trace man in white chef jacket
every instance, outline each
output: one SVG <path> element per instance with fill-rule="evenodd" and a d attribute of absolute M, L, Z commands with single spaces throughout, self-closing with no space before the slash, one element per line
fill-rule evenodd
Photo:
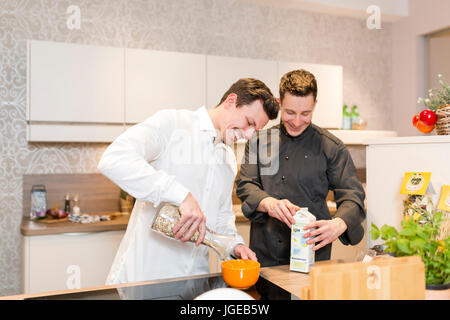
<path fill-rule="evenodd" d="M 98 170 L 136 199 L 126 232 L 116 255 L 107 280 L 107 284 L 143 281 L 209 273 L 208 248 L 200 244 L 205 237 L 206 226 L 219 233 L 233 233 L 237 235 L 236 242 L 230 250 L 229 254 L 237 258 L 257 260 L 254 252 L 244 245 L 242 237 L 237 234 L 232 206 L 232 191 L 237 169 L 235 156 L 230 146 L 236 141 L 243 138 L 248 140 L 254 132 L 263 128 L 269 120 L 277 117 L 279 107 L 270 90 L 262 81 L 246 78 L 235 82 L 224 95 L 218 106 L 210 110 L 202 107 L 195 111 L 168 109 L 159 111 L 141 123 L 130 128 L 118 137 L 105 151 L 98 165 Z M 167 238 L 151 230 L 152 221 L 161 204 L 168 202 L 179 207 L 181 214 L 180 222 L 173 230 L 180 241 Z M 200 234 L 197 243 L 185 242 L 198 230 Z"/>

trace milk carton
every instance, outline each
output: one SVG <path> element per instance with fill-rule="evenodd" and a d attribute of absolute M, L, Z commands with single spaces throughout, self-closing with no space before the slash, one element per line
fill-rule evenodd
<path fill-rule="evenodd" d="M 308 273 L 310 269 L 310 267 L 314 265 L 314 253 L 312 250 L 314 244 L 307 244 L 306 241 L 312 238 L 303 238 L 304 234 L 312 230 L 303 230 L 303 227 L 312 222 L 316 220 L 315 216 L 310 213 L 307 208 L 301 208 L 294 216 L 295 222 L 291 228 L 291 242 L 290 265 L 290 270 Z"/>

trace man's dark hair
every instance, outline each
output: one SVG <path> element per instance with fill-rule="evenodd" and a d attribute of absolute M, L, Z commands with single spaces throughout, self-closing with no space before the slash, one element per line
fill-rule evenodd
<path fill-rule="evenodd" d="M 279 95 L 280 93 L 280 100 L 283 100 L 285 93 L 287 92 L 295 96 L 305 97 L 311 94 L 313 95 L 315 101 L 317 97 L 317 82 L 313 74 L 308 71 L 301 69 L 297 70 L 291 71 L 283 75 L 280 82 Z"/>
<path fill-rule="evenodd" d="M 268 87 L 261 81 L 256 79 L 250 78 L 242 78 L 233 84 L 225 93 L 220 101 L 219 105 L 226 100 L 229 94 L 233 93 L 237 95 L 237 101 L 236 106 L 238 107 L 250 104 L 256 100 L 260 100 L 262 102 L 264 111 L 268 115 L 269 119 L 276 119 L 278 115 L 279 109 L 279 105 Z"/>

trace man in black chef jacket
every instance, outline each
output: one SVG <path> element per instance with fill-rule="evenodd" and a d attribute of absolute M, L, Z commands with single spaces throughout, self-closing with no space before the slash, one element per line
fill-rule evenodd
<path fill-rule="evenodd" d="M 254 136 L 247 144 L 237 183 L 237 195 L 242 201 L 242 210 L 245 216 L 251 220 L 250 239 L 250 247 L 255 253 L 262 267 L 290 263 L 291 224 L 295 223 L 293 216 L 300 207 L 307 207 L 310 212 L 316 216 L 316 222 L 308 225 L 306 237 L 315 237 L 308 242 L 314 243 L 315 261 L 330 260 L 332 242 L 338 238 L 344 245 L 357 245 L 362 239 L 365 232 L 361 224 L 365 218 L 364 203 L 365 194 L 350 155 L 343 142 L 326 130 L 310 123 L 317 100 L 317 83 L 313 74 L 304 70 L 295 70 L 285 74 L 280 82 L 281 123 Z M 332 220 L 326 201 L 329 190 L 333 190 L 338 209 Z"/>

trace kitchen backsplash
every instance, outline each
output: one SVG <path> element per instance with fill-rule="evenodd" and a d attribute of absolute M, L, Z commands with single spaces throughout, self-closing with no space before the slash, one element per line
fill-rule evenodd
<path fill-rule="evenodd" d="M 235 0 L 78 0 L 1 0 L 0 5 L 0 244 L 0 295 L 20 294 L 21 270 L 21 236 L 19 230 L 22 214 L 22 174 L 72 173 L 93 173 L 106 145 L 81 143 L 55 144 L 27 143 L 26 138 L 26 40 L 30 39 L 184 52 L 254 58 L 342 65 L 344 70 L 344 101 L 350 104 L 357 103 L 361 114 L 368 122 L 368 129 L 391 129 L 391 125 L 385 116 L 387 109 L 392 107 L 390 91 L 391 41 L 391 25 L 384 21 L 382 30 L 370 30 L 366 28 L 365 21 L 261 5 Z M 71 4 L 80 7 L 80 29 L 69 29 L 67 23 L 70 14 L 65 13 Z"/>

